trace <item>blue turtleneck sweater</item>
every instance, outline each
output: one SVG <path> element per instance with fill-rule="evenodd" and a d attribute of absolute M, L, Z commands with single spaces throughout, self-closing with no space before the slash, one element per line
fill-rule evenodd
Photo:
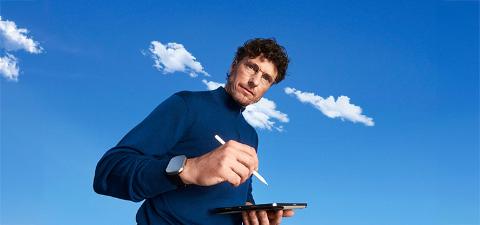
<path fill-rule="evenodd" d="M 124 136 L 122 140 L 114 147 L 105 153 L 98 163 L 96 168 L 94 182 L 94 190 L 98 193 L 136 202 L 145 200 L 139 209 L 136 218 L 138 224 L 143 225 L 178 224 L 219 224 L 223 225 L 236 224 L 241 224 L 241 216 L 237 214 L 233 215 L 217 215 L 210 212 L 213 208 L 243 205 L 247 201 L 254 202 L 252 195 L 251 178 L 237 188 L 226 182 L 207 187 L 194 185 L 178 186 L 169 178 L 165 171 L 170 159 L 178 155 L 185 155 L 189 158 L 201 156 L 220 146 L 214 137 L 216 133 L 225 140 L 234 140 L 257 149 L 258 145 L 258 137 L 256 131 L 247 123 L 242 115 L 244 108 L 235 101 L 222 86 L 215 90 L 196 92 L 184 91 L 176 93 L 160 104 L 151 114 Z"/>

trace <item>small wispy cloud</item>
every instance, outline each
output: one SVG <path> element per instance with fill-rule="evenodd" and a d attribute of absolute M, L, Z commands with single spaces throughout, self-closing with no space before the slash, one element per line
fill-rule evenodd
<path fill-rule="evenodd" d="M 208 81 L 204 79 L 201 81 L 206 85 L 208 90 L 214 90 L 221 86 L 222 87 L 226 86 L 225 85 L 224 83 L 219 83 L 211 81 Z"/>
<path fill-rule="evenodd" d="M 257 103 L 247 106 L 243 113 L 245 120 L 251 125 L 258 128 L 271 130 L 274 129 L 280 132 L 284 130 L 283 125 L 276 126 L 276 122 L 274 120 L 284 123 L 290 122 L 289 121 L 288 115 L 277 110 L 275 102 L 266 98 L 261 98 Z M 216 89 L 221 86 L 223 87 L 226 85 L 223 83 L 219 83 L 203 79 L 202 82 L 206 85 L 208 90 L 212 90 Z"/>
<path fill-rule="evenodd" d="M 17 28 L 17 25 L 13 21 L 5 20 L 4 21 L 0 15 L 0 48 L 4 49 L 6 56 L 0 56 L 0 72 L 6 79 L 14 81 L 18 81 L 19 71 L 18 62 L 17 58 L 13 55 L 8 52 L 23 50 L 29 53 L 36 54 L 43 52 L 43 50 L 36 41 L 26 36 L 28 34 L 28 30 L 24 28 Z"/>
<path fill-rule="evenodd" d="M 3 57 L 0 57 L 0 73 L 4 75 L 3 76 L 10 80 L 12 80 L 17 81 L 18 79 L 19 69 L 17 65 L 17 59 L 12 55 L 7 53 L 7 55 Z"/>
<path fill-rule="evenodd" d="M 37 54 L 42 52 L 43 50 L 36 41 L 26 36 L 28 30 L 24 28 L 17 28 L 16 24 L 12 21 L 4 20 L 0 17 L 0 47 L 8 51 L 24 50 L 30 53 Z"/>
<path fill-rule="evenodd" d="M 190 52 L 188 52 L 182 44 L 174 43 L 168 43 L 165 45 L 158 41 L 152 41 L 149 49 L 154 60 L 154 67 L 165 74 L 177 72 L 181 72 L 188 73 L 191 77 L 195 77 L 199 74 L 202 74 L 206 76 L 210 75 L 205 71 L 203 67 Z"/>
<path fill-rule="evenodd" d="M 359 122 L 364 124 L 367 126 L 374 126 L 373 119 L 366 116 L 362 114 L 362 110 L 360 107 L 350 103 L 350 98 L 346 96 L 341 96 L 336 99 L 332 96 L 330 96 L 326 99 L 313 93 L 307 92 L 303 92 L 291 87 L 286 87 L 284 90 L 286 94 L 296 96 L 299 101 L 310 104 L 320 111 L 325 115 L 330 118 L 335 118 L 339 117 L 343 120 L 345 119 L 354 122 L 354 123 Z"/>
<path fill-rule="evenodd" d="M 247 106 L 243 114 L 245 118 L 252 126 L 264 129 L 272 130 L 272 128 L 278 131 L 283 131 L 283 125 L 276 126 L 274 121 L 272 119 L 285 123 L 289 122 L 288 115 L 277 110 L 276 111 L 276 106 L 275 102 L 266 98 L 261 98 L 257 103 Z"/>

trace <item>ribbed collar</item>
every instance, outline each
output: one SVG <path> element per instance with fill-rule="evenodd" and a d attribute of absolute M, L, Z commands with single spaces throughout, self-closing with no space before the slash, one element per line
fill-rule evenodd
<path fill-rule="evenodd" d="M 220 101 L 222 103 L 230 110 L 235 111 L 241 113 L 245 110 L 245 107 L 244 107 L 234 100 L 234 98 L 226 91 L 224 87 L 220 86 L 220 87 L 216 89 L 212 92 Z"/>

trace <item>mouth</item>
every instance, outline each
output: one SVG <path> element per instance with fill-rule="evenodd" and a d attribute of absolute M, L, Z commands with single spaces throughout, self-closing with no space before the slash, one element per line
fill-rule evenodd
<path fill-rule="evenodd" d="M 253 96 L 255 96 L 254 93 L 247 88 L 246 88 L 241 85 L 238 85 L 248 93 Z"/>

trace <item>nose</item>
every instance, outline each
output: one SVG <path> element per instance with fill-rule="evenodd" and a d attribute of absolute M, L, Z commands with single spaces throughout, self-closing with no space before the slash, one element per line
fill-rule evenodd
<path fill-rule="evenodd" d="M 255 87 L 259 85 L 261 80 L 260 80 L 261 78 L 260 71 L 255 74 L 251 75 L 250 79 L 249 79 L 248 83 L 251 87 Z"/>

